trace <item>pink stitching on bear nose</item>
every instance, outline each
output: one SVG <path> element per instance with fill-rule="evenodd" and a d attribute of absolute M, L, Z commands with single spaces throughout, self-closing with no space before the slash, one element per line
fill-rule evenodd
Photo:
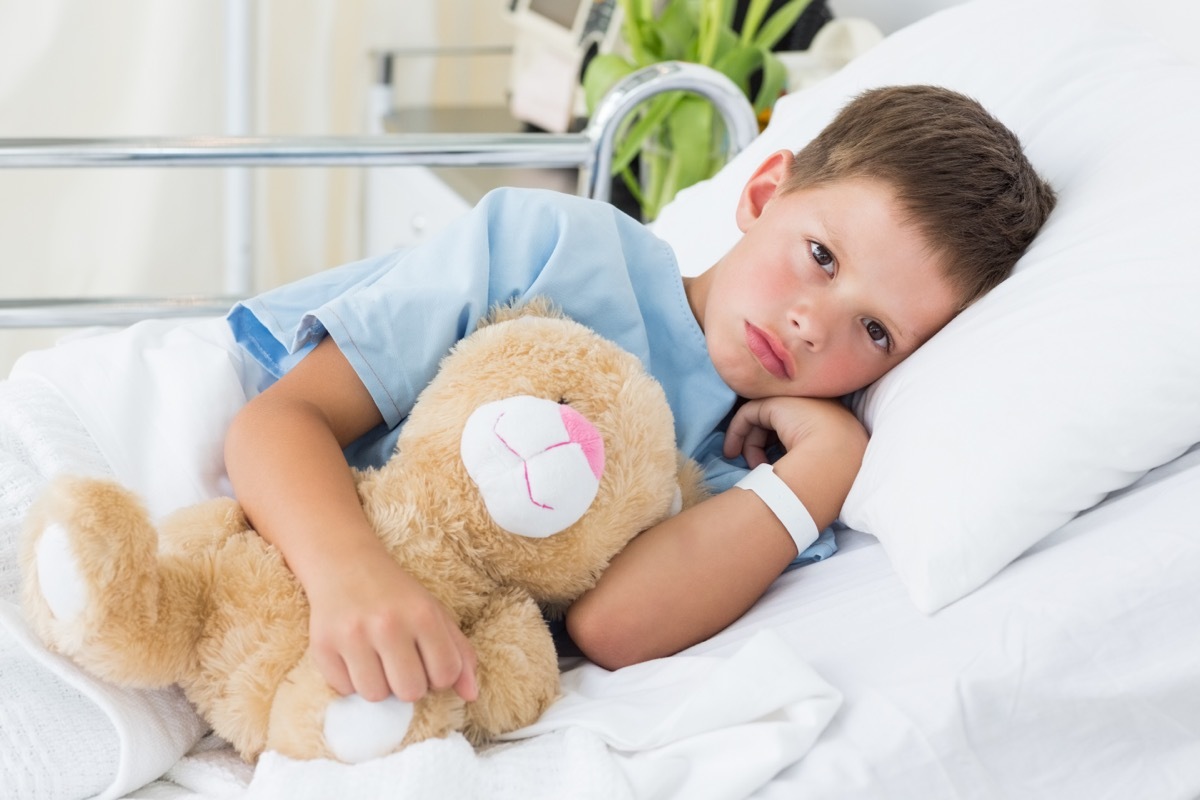
<path fill-rule="evenodd" d="M 571 442 L 578 444 L 581 448 L 595 477 L 599 480 L 603 472 L 605 461 L 604 443 L 597 429 L 580 413 L 568 405 L 560 404 L 560 415 Z"/>

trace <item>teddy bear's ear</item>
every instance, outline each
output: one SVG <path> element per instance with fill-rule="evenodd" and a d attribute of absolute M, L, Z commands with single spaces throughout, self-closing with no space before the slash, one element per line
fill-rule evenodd
<path fill-rule="evenodd" d="M 480 405 L 468 418 L 462 434 L 460 452 L 465 468 L 478 489 L 489 513 L 500 529 L 528 538 L 545 538 L 562 532 L 579 520 L 595 500 L 605 463 L 604 440 L 596 428 L 574 408 L 546 399 L 523 394 Z"/>
<path fill-rule="evenodd" d="M 564 314 L 550 299 L 543 296 L 536 296 L 528 300 L 517 298 L 507 303 L 501 303 L 492 307 L 489 312 L 478 324 L 480 328 L 490 325 L 526 316 L 534 316 L 554 318 L 565 318 Z"/>

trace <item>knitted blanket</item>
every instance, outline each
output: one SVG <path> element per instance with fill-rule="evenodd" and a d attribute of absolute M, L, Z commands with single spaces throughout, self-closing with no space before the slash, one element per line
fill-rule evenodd
<path fill-rule="evenodd" d="M 62 471 L 105 476 L 111 471 L 81 423 L 53 387 L 35 379 L 0 381 L 0 781 L 5 798 L 116 798 L 160 776 L 198 741 L 205 728 L 187 702 L 177 690 L 143 691 L 119 689 L 91 677 L 66 660 L 45 650 L 26 628 L 17 605 L 19 577 L 17 556 L 22 519 L 31 502 L 50 477 Z"/>

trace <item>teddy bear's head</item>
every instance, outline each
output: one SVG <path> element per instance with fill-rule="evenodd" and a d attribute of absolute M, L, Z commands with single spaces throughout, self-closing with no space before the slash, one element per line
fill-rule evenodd
<path fill-rule="evenodd" d="M 486 569 L 546 604 L 567 603 L 591 586 L 613 555 L 638 533 L 677 510 L 679 467 L 671 412 L 660 385 L 648 375 L 637 358 L 583 326 L 537 303 L 517 309 L 501 309 L 489 322 L 463 341 L 443 360 L 437 376 L 421 394 L 398 441 L 398 456 L 385 468 L 437 483 L 424 490 L 439 502 L 444 536 Z"/>

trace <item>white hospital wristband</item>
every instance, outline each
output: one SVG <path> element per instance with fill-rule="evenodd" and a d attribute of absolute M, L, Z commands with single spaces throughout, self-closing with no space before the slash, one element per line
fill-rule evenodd
<path fill-rule="evenodd" d="M 783 525 L 797 546 L 797 554 L 801 553 L 817 539 L 819 532 L 814 521 L 804 505 L 794 493 L 774 471 L 770 464 L 762 464 L 755 468 L 734 485 L 737 487 L 755 493 L 768 507 Z"/>

